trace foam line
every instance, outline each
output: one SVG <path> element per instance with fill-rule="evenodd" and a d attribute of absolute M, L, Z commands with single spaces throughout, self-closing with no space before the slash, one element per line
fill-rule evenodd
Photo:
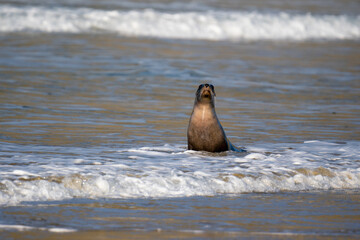
<path fill-rule="evenodd" d="M 109 33 L 127 36 L 162 38 L 178 39 L 209 40 L 217 41 L 222 40 L 238 41 L 243 40 L 282 40 L 303 41 L 311 39 L 333 40 L 360 39 L 360 16 L 333 15 L 292 14 L 284 12 L 273 13 L 249 12 L 228 12 L 222 11 L 190 12 L 161 12 L 150 9 L 144 10 L 123 11 L 111 10 L 113 11 L 84 8 L 65 8 L 59 7 L 55 8 L 37 7 L 19 7 L 3 4 L 0 8 L 0 32 L 6 33 L 21 32 L 68 33 L 78 34 L 83 33 Z"/>

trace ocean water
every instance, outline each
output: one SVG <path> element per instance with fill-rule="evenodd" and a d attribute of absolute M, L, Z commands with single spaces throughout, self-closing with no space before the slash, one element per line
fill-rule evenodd
<path fill-rule="evenodd" d="M 219 239 L 230 238 L 266 239 L 271 238 L 312 238 L 319 239 L 340 238 L 357 239 L 360 234 L 360 2 L 353 0 L 344 1 L 211 1 L 198 0 L 192 1 L 31 1 L 14 0 L 0 2 L 0 237 L 10 239 L 148 238 L 164 239 L 175 238 Z M 215 154 L 187 150 L 186 130 L 198 84 L 213 83 L 216 93 L 216 111 L 228 137 L 234 145 L 246 148 L 246 153 L 228 152 Z"/>

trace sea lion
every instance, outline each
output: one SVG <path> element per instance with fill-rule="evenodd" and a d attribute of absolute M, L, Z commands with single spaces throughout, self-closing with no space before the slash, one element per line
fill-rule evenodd
<path fill-rule="evenodd" d="M 189 122 L 187 134 L 188 144 L 188 149 L 192 150 L 214 152 L 221 152 L 230 150 L 242 152 L 246 150 L 235 148 L 227 138 L 222 126 L 219 121 L 216 114 L 215 109 L 215 93 L 214 86 L 210 84 L 201 84 L 198 88 L 195 95 L 196 95 L 193 110 Z"/>

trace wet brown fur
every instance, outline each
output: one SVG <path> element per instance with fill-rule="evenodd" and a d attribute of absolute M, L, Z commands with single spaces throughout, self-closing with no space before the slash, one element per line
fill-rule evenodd
<path fill-rule="evenodd" d="M 188 141 L 188 149 L 192 150 L 214 152 L 221 152 L 231 150 L 237 150 L 228 140 L 224 131 L 217 117 L 215 110 L 215 91 L 213 86 L 208 84 L 201 84 L 196 92 L 196 96 L 194 105 L 192 113 L 190 119 L 188 127 L 187 135 Z"/>

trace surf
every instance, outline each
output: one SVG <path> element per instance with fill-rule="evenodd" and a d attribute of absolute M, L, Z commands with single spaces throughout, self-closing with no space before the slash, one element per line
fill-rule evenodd
<path fill-rule="evenodd" d="M 214 10 L 202 11 L 192 11 L 164 12 L 152 9 L 123 11 L 119 10 L 105 10 L 86 8 L 76 8 L 29 6 L 21 7 L 9 5 L 0 5 L 0 31 L 4 34 L 19 32 L 26 33 L 32 32 L 49 33 L 92 34 L 92 33 L 113 34 L 121 36 L 197 40 L 226 41 L 248 41 L 271 40 L 296 41 L 321 40 L 358 40 L 360 36 L 360 15 L 353 16 L 347 15 L 314 15 L 309 13 L 301 14 L 282 12 L 273 12 L 269 13 L 256 11 L 218 11 Z"/>

